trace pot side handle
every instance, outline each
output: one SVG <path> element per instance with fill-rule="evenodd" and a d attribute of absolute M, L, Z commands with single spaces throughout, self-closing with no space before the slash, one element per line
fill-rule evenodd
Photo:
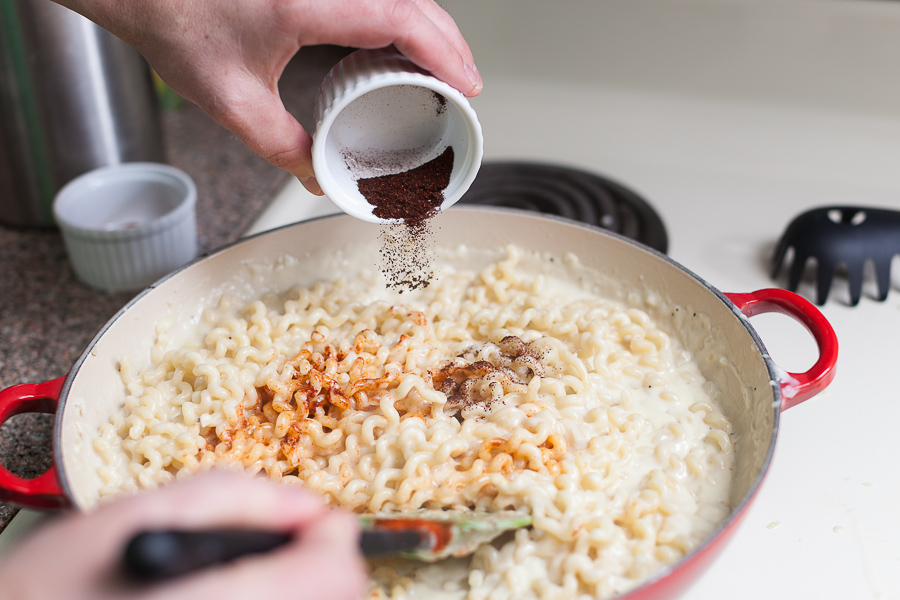
<path fill-rule="evenodd" d="M 0 464 L 0 501 L 6 502 L 29 508 L 41 509 L 62 508 L 70 505 L 58 481 L 56 465 L 51 465 L 47 472 L 33 479 L 24 479 L 13 474 Z M 16 415 L 29 412 L 52 414 L 56 412 L 60 393 L 66 376 L 57 379 L 37 384 L 20 384 L 0 391 L 0 425 Z"/>
<path fill-rule="evenodd" d="M 821 312 L 810 302 L 798 294 L 779 288 L 767 288 L 748 293 L 726 293 L 725 295 L 748 318 L 758 314 L 776 312 L 792 317 L 803 325 L 813 336 L 818 346 L 819 358 L 811 368 L 802 373 L 786 372 L 779 382 L 782 394 L 782 410 L 790 408 L 812 397 L 825 389 L 834 380 L 838 349 L 838 341 L 835 331 Z"/>

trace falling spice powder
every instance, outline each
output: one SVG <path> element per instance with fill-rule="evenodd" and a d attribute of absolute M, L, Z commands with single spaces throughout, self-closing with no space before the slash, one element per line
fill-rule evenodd
<path fill-rule="evenodd" d="M 438 157 L 416 168 L 389 175 L 361 179 L 357 181 L 359 191 L 374 208 L 373 214 L 380 218 L 393 221 L 381 234 L 382 243 L 381 254 L 383 263 L 382 270 L 390 287 L 401 292 L 426 287 L 430 282 L 433 273 L 431 269 L 431 233 L 428 220 L 438 213 L 444 200 L 444 191 L 448 186 L 452 170 L 454 155 L 452 147 L 448 146 Z"/>

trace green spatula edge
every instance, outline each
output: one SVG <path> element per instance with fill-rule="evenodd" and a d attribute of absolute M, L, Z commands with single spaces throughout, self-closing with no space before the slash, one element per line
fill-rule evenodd
<path fill-rule="evenodd" d="M 489 543 L 507 531 L 530 526 L 533 520 L 530 514 L 517 511 L 504 511 L 488 512 L 457 510 L 434 510 L 425 509 L 416 511 L 388 512 L 360 515 L 359 520 L 363 531 L 418 531 L 423 543 L 412 550 L 384 548 L 384 554 L 395 554 L 408 558 L 430 562 L 449 557 L 460 557 L 469 555 L 483 544 Z"/>

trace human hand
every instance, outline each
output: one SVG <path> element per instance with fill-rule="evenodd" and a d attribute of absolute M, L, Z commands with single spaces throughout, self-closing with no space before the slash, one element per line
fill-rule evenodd
<path fill-rule="evenodd" d="M 356 600 L 364 594 L 367 573 L 358 548 L 358 529 L 354 518 L 345 512 L 328 508 L 317 496 L 298 488 L 230 472 L 212 472 L 164 486 L 160 489 L 117 500 L 90 513 L 71 515 L 46 524 L 5 556 L 0 564 L 0 597 L 21 600 L 44 600 L 64 598 L 71 600 L 195 600 L 199 598 L 261 598 L 333 600 Z M 137 532 L 147 529 L 204 529 L 217 527 L 240 528 L 296 533 L 296 539 L 270 553 L 245 557 L 234 562 L 158 584 L 142 586 L 126 581 L 118 570 L 124 547 Z"/>
<path fill-rule="evenodd" d="M 432 0 L 251 0 L 216 2 L 193 0 L 56 0 L 119 36 L 139 50 L 165 82 L 177 92 L 200 107 L 216 121 L 237 135 L 248 147 L 274 165 L 294 174 L 312 193 L 321 194 L 312 169 L 311 137 L 285 108 L 276 86 L 285 66 L 302 46 L 324 44 L 364 48 L 395 47 L 414 63 L 470 97 L 480 93 L 483 84 L 468 46 L 452 18 Z"/>

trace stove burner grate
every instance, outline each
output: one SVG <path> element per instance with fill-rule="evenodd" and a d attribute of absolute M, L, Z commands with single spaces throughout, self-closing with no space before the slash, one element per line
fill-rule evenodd
<path fill-rule="evenodd" d="M 619 184 L 601 176 L 572 168 L 538 163 L 516 162 L 487 162 L 482 165 L 472 185 L 459 203 L 510 207 L 550 214 L 601 227 L 642 243 L 663 253 L 667 252 L 668 240 L 666 230 L 658 214 L 648 203 L 635 193 Z"/>

